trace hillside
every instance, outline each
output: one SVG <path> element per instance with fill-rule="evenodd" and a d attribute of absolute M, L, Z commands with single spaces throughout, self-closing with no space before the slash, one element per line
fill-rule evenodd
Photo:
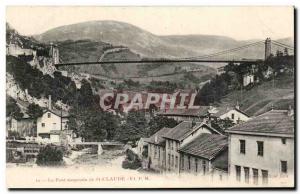
<path fill-rule="evenodd" d="M 287 109 L 290 105 L 294 108 L 294 77 L 290 75 L 286 75 L 278 77 L 274 80 L 274 90 L 273 87 L 273 82 L 272 80 L 265 82 L 260 85 L 256 86 L 250 90 L 244 90 L 241 94 L 241 91 L 234 91 L 225 97 L 223 99 L 220 105 L 223 106 L 235 106 L 238 100 L 241 107 L 241 109 L 247 113 L 252 116 L 258 115 L 267 111 L 271 109 L 273 104 L 274 109 Z"/>
<path fill-rule="evenodd" d="M 186 57 L 203 55 L 239 46 L 258 41 L 256 40 L 238 41 L 228 37 L 207 35 L 182 35 L 160 36 L 151 33 L 133 25 L 127 23 L 114 21 L 89 21 L 91 22 L 86 22 L 63 26 L 49 30 L 44 33 L 35 36 L 36 39 L 45 42 L 55 41 L 76 40 L 89 39 L 93 41 L 98 41 L 107 42 L 116 45 L 122 45 L 127 47 L 134 52 L 149 57 Z M 249 56 L 249 50 L 240 52 L 228 57 L 246 57 L 250 58 L 254 57 L 262 58 L 264 49 L 262 44 L 261 46 L 251 48 L 251 56 Z M 293 40 L 289 38 L 279 40 L 286 44 L 293 45 Z"/>
<path fill-rule="evenodd" d="M 106 64 L 86 65 L 66 67 L 60 69 L 65 70 L 92 74 L 98 76 L 102 76 L 114 79 L 133 79 L 142 82 L 149 82 L 153 79 L 163 81 L 179 81 L 185 77 L 185 73 L 184 68 L 188 68 L 193 69 L 197 68 L 198 72 L 192 73 L 201 81 L 205 81 L 215 75 L 215 69 L 202 65 L 190 63 L 183 63 L 185 64 L 177 63 L 140 63 L 138 64 Z M 139 54 L 135 53 L 126 47 L 122 46 L 117 46 L 100 41 L 82 40 L 66 40 L 68 41 L 57 42 L 60 53 L 61 62 L 75 62 L 92 61 L 131 60 L 141 60 L 142 58 Z"/>

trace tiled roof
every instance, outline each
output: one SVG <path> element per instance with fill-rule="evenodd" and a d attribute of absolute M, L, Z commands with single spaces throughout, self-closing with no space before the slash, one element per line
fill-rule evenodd
<path fill-rule="evenodd" d="M 226 132 L 236 131 L 237 132 L 247 132 L 256 133 L 285 134 L 289 135 L 294 134 L 294 122 L 293 117 L 288 115 L 288 111 L 286 110 L 272 110 L 268 112 L 267 112 L 256 117 L 255 117 L 249 121 L 246 122 L 232 127 L 227 130 Z"/>
<path fill-rule="evenodd" d="M 69 117 L 69 113 L 67 111 L 61 110 L 63 111 L 52 108 L 51 110 L 47 109 L 44 110 L 44 114 L 45 113 L 49 111 L 58 116 L 61 117 L 62 114 L 62 117 Z"/>
<path fill-rule="evenodd" d="M 150 143 L 160 145 L 164 145 L 162 144 L 166 141 L 165 140 L 162 136 L 169 132 L 172 128 L 169 128 L 165 127 L 163 128 L 151 136 L 151 137 L 144 139 L 145 142 L 149 142 Z"/>
<path fill-rule="evenodd" d="M 169 139 L 177 140 L 180 141 L 185 135 L 193 130 L 192 122 L 190 121 L 184 121 L 180 123 L 167 133 L 162 136 Z"/>
<path fill-rule="evenodd" d="M 188 143 L 180 148 L 179 147 L 179 152 L 181 152 L 204 158 L 211 160 L 215 158 L 220 152 L 226 149 L 228 145 L 227 138 L 226 136 L 214 134 L 213 134 L 204 133 L 199 136 L 189 143 Z"/>
<path fill-rule="evenodd" d="M 196 116 L 194 117 L 202 116 L 206 116 L 210 107 L 208 106 L 200 106 L 200 108 L 198 109 L 171 109 L 166 111 L 162 111 L 157 114 L 162 115 L 169 116 L 167 115 L 184 116 Z"/>

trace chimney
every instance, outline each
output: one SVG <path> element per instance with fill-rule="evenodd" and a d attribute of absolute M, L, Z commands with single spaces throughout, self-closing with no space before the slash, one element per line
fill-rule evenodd
<path fill-rule="evenodd" d="M 48 109 L 51 110 L 52 108 L 52 107 L 51 94 L 50 96 L 49 94 L 48 101 Z"/>
<path fill-rule="evenodd" d="M 294 110 L 291 106 L 290 104 L 289 107 L 287 114 L 288 112 L 288 116 L 293 117 L 294 115 Z"/>

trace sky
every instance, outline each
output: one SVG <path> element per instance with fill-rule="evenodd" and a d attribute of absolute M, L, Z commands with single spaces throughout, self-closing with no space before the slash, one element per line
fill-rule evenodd
<path fill-rule="evenodd" d="M 37 6 L 30 6 L 16 7 L 8 6 L 6 9 L 6 21 L 20 33 L 24 35 L 33 35 L 42 33 L 53 28 L 65 25 L 94 20 L 113 20 L 125 22 L 135 25 L 156 35 L 181 35 L 194 34 L 217 35 L 227 36 L 238 40 L 261 39 L 268 37 L 275 39 L 293 37 L 294 27 L 294 18 L 293 7 L 284 6 L 280 7 L 271 6 L 259 7 L 164 7 L 80 7 L 72 6 L 68 7 L 56 6 L 49 7 Z"/>

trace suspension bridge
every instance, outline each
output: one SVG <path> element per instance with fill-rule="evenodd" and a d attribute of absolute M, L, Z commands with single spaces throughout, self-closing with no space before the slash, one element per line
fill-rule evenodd
<path fill-rule="evenodd" d="M 64 66 L 84 65 L 105 64 L 129 64 L 144 63 L 142 64 L 149 63 L 181 63 L 185 62 L 204 63 L 231 63 L 229 62 L 238 63 L 250 62 L 253 63 L 260 63 L 266 60 L 270 56 L 274 53 L 274 49 L 278 50 L 283 49 L 286 51 L 290 51 L 294 52 L 294 47 L 274 40 L 267 38 L 266 41 L 262 40 L 247 44 L 233 48 L 204 55 L 199 56 L 176 58 L 153 59 L 131 60 L 121 60 L 97 61 L 75 62 L 69 62 L 55 63 L 54 65 L 58 68 Z M 265 55 L 260 58 L 246 58 L 248 57 L 241 58 L 235 57 L 235 53 L 243 51 L 247 55 L 251 55 L 251 49 L 256 49 L 260 46 L 264 46 L 264 52 L 261 53 Z"/>

